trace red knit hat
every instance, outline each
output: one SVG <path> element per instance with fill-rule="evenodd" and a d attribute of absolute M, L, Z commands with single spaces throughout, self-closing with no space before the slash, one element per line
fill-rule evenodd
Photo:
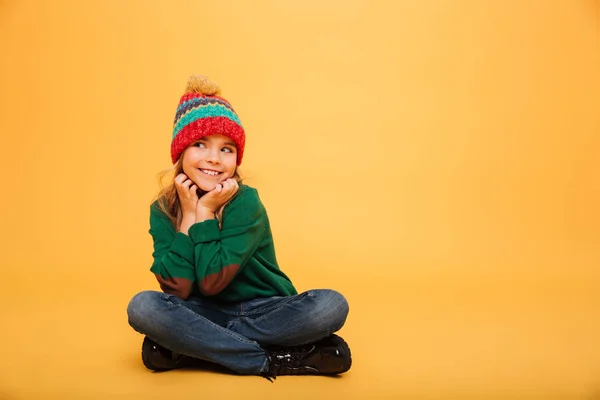
<path fill-rule="evenodd" d="M 239 118 L 227 100 L 219 96 L 219 86 L 203 75 L 194 75 L 189 78 L 185 94 L 181 97 L 174 121 L 171 149 L 171 157 L 174 165 L 185 148 L 199 139 L 214 134 L 220 134 L 229 138 L 236 144 L 237 152 L 237 165 L 241 165 L 245 143 L 245 132 Z"/>

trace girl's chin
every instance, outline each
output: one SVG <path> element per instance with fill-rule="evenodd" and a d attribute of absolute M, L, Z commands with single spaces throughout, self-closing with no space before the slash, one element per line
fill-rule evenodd
<path fill-rule="evenodd" d="M 205 185 L 199 186 L 200 190 L 204 192 L 209 192 L 213 190 L 216 186 L 216 184 L 212 185 Z"/>
<path fill-rule="evenodd" d="M 226 180 L 227 178 L 223 179 L 198 179 L 200 180 L 199 184 L 198 182 L 194 182 L 202 191 L 207 192 L 211 191 L 215 189 L 217 185 Z"/>
<path fill-rule="evenodd" d="M 199 185 L 198 186 L 201 190 L 205 192 L 209 192 L 215 189 L 216 187 L 220 182 L 216 182 L 214 183 Z"/>

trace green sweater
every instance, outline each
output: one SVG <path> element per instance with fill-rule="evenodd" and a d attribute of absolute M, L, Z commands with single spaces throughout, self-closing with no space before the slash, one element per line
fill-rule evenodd
<path fill-rule="evenodd" d="M 211 296 L 214 300 L 228 302 L 238 302 L 260 297 L 284 296 L 298 294 L 289 278 L 280 269 L 276 259 L 273 239 L 267 214 L 255 188 L 240 184 L 238 194 L 224 207 L 221 230 L 217 218 L 193 224 L 188 231 L 188 235 L 176 231 L 168 218 L 158 207 L 156 200 L 150 207 L 150 233 L 154 241 L 153 263 L 150 269 L 155 275 L 163 291 L 186 299 L 192 294 L 198 296 Z"/>

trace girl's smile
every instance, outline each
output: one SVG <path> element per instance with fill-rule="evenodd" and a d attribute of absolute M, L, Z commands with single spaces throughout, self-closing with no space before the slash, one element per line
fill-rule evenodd
<path fill-rule="evenodd" d="M 207 169 L 201 169 L 199 170 L 207 175 L 212 176 L 217 176 L 223 172 Z"/>

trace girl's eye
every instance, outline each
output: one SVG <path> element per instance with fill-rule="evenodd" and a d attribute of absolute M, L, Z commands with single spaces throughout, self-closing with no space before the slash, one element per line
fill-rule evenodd
<path fill-rule="evenodd" d="M 204 143 L 202 142 L 198 142 L 194 145 L 197 147 L 206 147 Z"/>
<path fill-rule="evenodd" d="M 232 149 L 228 148 L 223 148 L 222 151 L 227 152 L 231 152 L 229 153 L 233 152 Z"/>

